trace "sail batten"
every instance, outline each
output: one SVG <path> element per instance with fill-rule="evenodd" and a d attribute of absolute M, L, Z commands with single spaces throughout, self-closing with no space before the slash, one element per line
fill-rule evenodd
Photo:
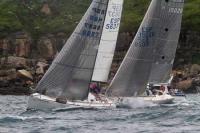
<path fill-rule="evenodd" d="M 54 60 L 52 64 L 41 80 L 38 84 L 37 88 L 36 88 L 38 92 L 43 93 L 46 95 L 54 97 L 61 97 L 59 96 L 65 97 L 69 99 L 82 100 L 87 98 L 88 92 L 88 88 L 92 75 L 94 69 L 94 65 L 101 36 L 107 8 L 108 0 L 93 0 L 90 6 L 78 25 L 60 52 Z"/>

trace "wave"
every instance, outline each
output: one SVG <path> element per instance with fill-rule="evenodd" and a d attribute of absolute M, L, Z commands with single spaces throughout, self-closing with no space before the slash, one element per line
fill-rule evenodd
<path fill-rule="evenodd" d="M 146 101 L 142 98 L 138 97 L 134 97 L 130 98 L 124 98 L 122 102 L 122 103 L 119 104 L 118 107 L 121 108 L 135 109 L 140 108 L 152 107 L 159 106 L 158 104 L 154 104 L 154 103 L 150 101 Z"/>
<path fill-rule="evenodd" d="M 0 123 L 13 123 L 20 122 L 28 120 L 37 120 L 35 119 L 39 120 L 43 119 L 43 118 L 39 116 L 35 117 L 35 116 L 30 117 L 20 116 L 0 116 Z"/>

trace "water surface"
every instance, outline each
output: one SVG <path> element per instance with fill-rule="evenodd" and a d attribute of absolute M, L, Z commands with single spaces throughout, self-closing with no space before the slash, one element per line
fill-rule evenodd
<path fill-rule="evenodd" d="M 3 133 L 64 133 L 132 133 L 158 133 L 162 132 L 169 133 L 200 133 L 200 95 L 189 95 L 185 98 L 177 99 L 174 104 L 167 105 L 163 105 L 147 104 L 139 102 L 133 104 L 132 108 L 127 109 L 97 110 L 86 110 L 82 109 L 74 110 L 61 110 L 45 112 L 39 111 L 26 111 L 26 104 L 29 96 L 0 96 L 0 132 Z"/>

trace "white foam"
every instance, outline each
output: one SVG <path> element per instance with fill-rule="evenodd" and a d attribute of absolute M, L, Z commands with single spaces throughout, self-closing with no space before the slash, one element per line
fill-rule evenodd
<path fill-rule="evenodd" d="M 148 101 L 146 101 L 142 98 L 137 97 L 134 97 L 130 98 L 124 98 L 122 102 L 119 106 L 120 107 L 125 107 L 134 109 L 135 108 L 141 108 L 150 107 L 157 106 L 159 105 L 152 103 L 154 102 Z"/>

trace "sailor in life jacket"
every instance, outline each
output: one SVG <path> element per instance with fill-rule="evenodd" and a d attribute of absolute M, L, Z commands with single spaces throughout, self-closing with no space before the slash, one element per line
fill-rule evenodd
<path fill-rule="evenodd" d="M 99 94 L 101 90 L 100 91 L 100 87 L 98 87 L 96 83 L 91 83 L 90 86 L 90 92 L 95 94 Z"/>
<path fill-rule="evenodd" d="M 100 87 L 98 87 L 96 83 L 91 83 L 90 86 L 90 93 L 95 96 L 96 99 L 99 100 L 100 100 L 100 99 L 99 95 L 101 91 Z"/>
<path fill-rule="evenodd" d="M 160 91 L 164 92 L 165 90 L 165 86 L 161 85 L 160 87 Z"/>

